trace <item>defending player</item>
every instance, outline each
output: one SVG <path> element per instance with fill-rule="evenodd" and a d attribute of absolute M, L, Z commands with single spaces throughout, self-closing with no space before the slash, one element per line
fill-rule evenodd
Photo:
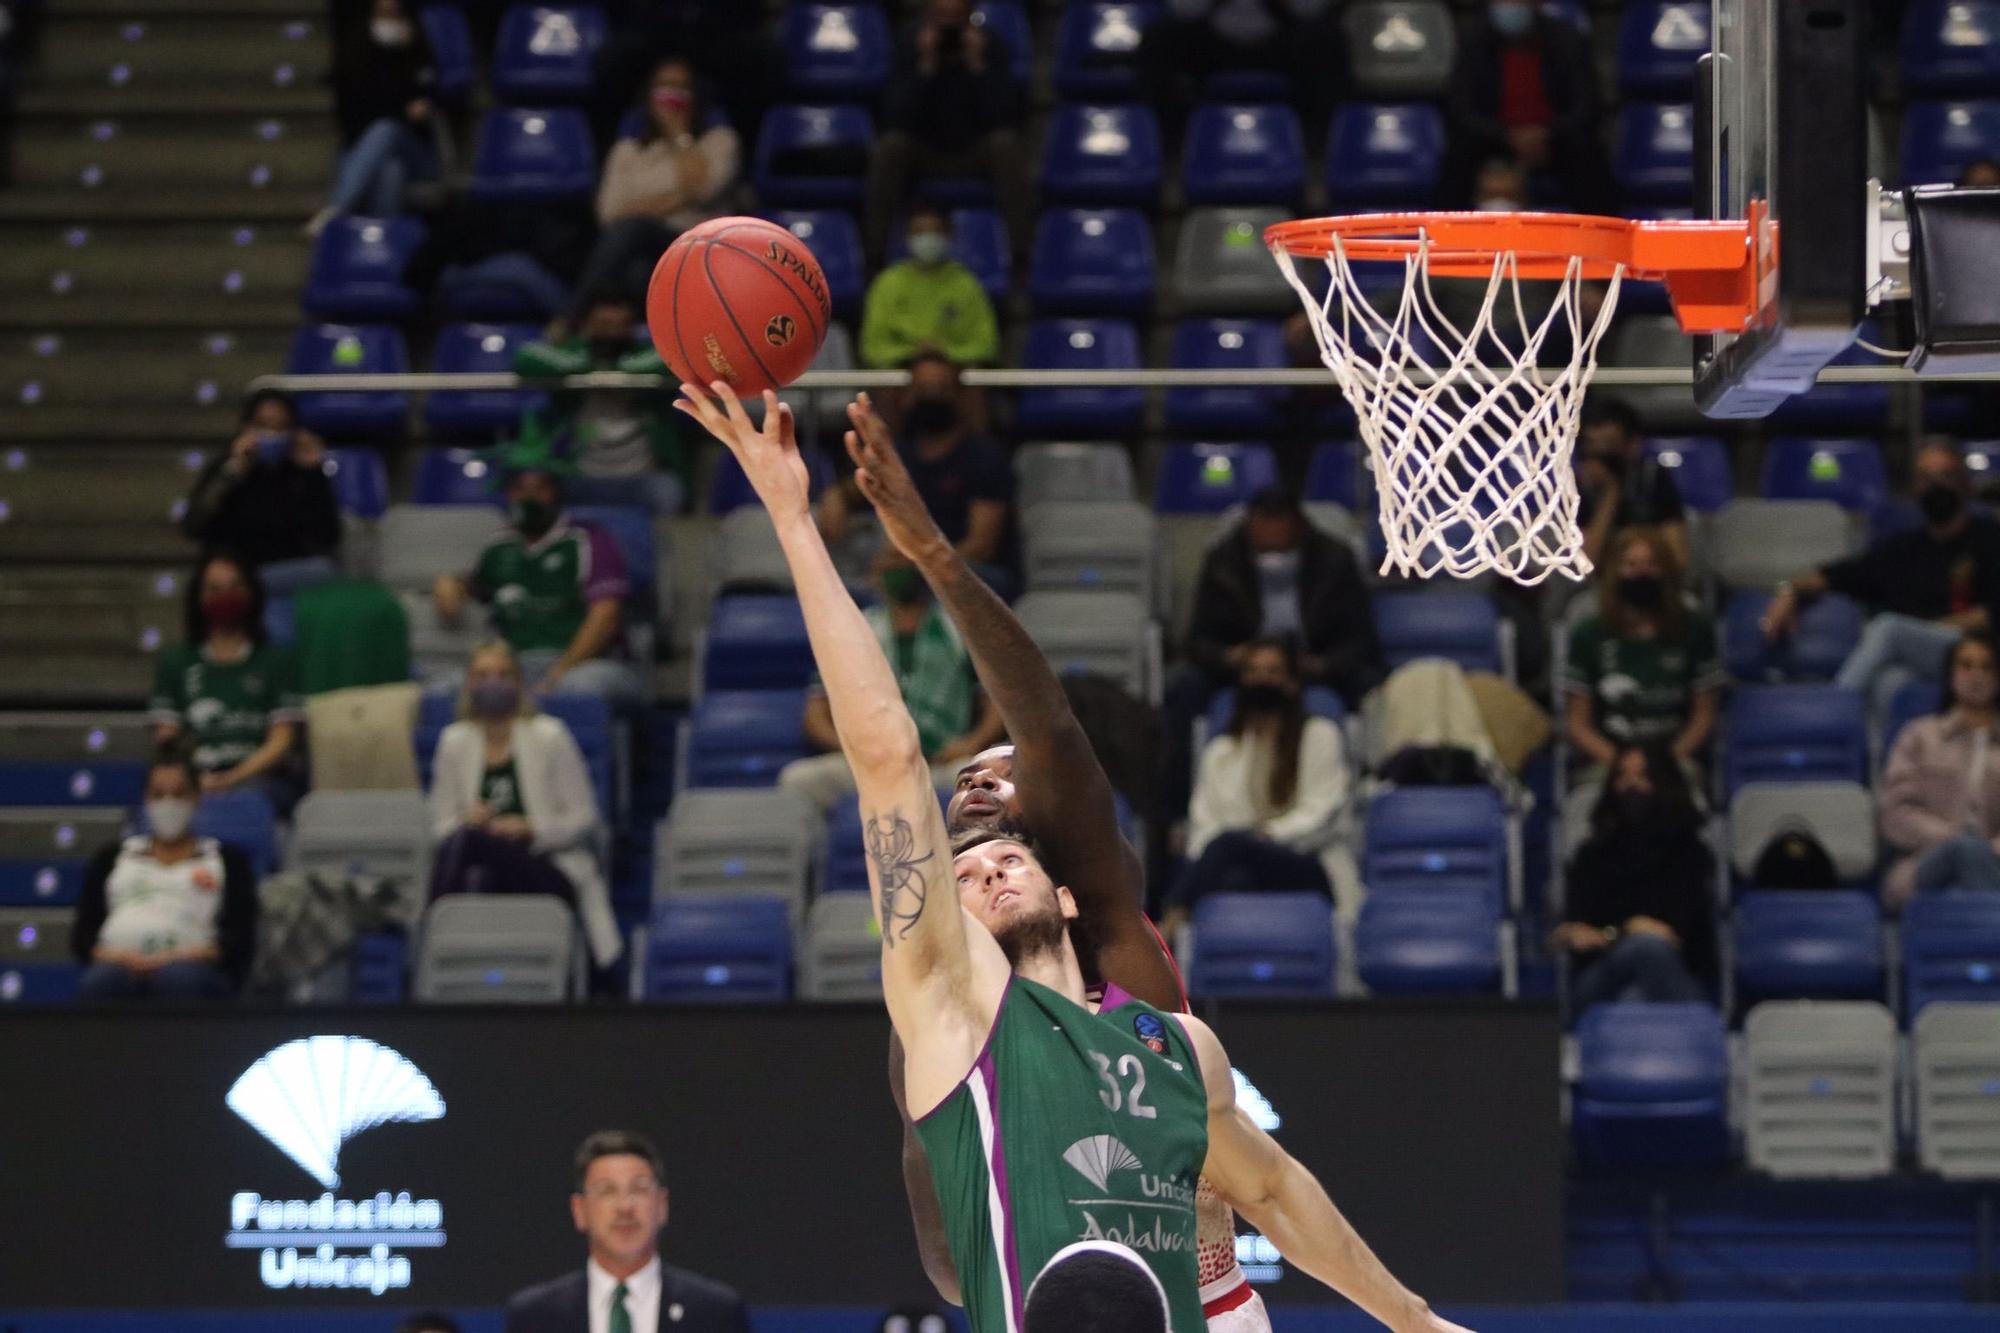
<path fill-rule="evenodd" d="M 719 382 L 712 397 L 688 384 L 681 407 L 729 445 L 770 513 L 796 585 L 816 658 L 859 793 L 869 857 L 871 894 L 882 930 L 884 997 L 907 1054 L 907 1093 L 930 1158 L 974 1333 L 1020 1328 L 1023 1281 L 1076 1239 L 1108 1239 L 1133 1248 L 1159 1278 L 1180 1333 L 1203 1325 L 1195 1273 L 1194 1184 L 1204 1170 L 1223 1197 L 1263 1230 L 1293 1264 L 1327 1282 L 1393 1328 L 1414 1333 L 1451 1333 L 1455 1329 L 1395 1280 L 1361 1241 L 1310 1175 L 1239 1111 L 1227 1056 L 1207 1026 L 1133 1001 L 1100 1015 L 1086 1009 L 1083 977 L 1070 936 L 1076 905 L 1019 840 L 991 837 L 953 857 L 914 727 L 878 643 L 842 583 L 813 523 L 790 411 L 767 393 L 763 430 Z"/>

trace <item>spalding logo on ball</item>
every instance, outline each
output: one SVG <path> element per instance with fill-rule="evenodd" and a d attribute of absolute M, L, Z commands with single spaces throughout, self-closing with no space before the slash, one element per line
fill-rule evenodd
<path fill-rule="evenodd" d="M 788 230 L 760 219 L 739 216 L 714 219 L 682 234 L 664 253 L 652 276 L 647 299 L 648 328 L 661 357 L 678 380 L 704 385 L 720 379 L 745 398 L 789 384 L 808 369 L 822 346 L 832 315 L 824 274 L 812 252 Z"/>

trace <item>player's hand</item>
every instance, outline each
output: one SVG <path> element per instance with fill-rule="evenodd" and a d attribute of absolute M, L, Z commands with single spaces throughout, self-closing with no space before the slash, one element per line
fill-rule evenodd
<path fill-rule="evenodd" d="M 532 840 L 532 830 L 528 820 L 524 816 L 512 815 L 494 817 L 487 826 L 487 831 L 495 837 L 526 842 Z"/>
<path fill-rule="evenodd" d="M 680 387 L 684 396 L 674 406 L 699 422 L 731 451 L 774 520 L 810 515 L 810 478 L 796 441 L 795 422 L 791 408 L 768 389 L 763 394 L 764 415 L 761 429 L 752 423 L 735 394 L 722 381 L 714 381 L 705 390 L 684 382 Z"/>
<path fill-rule="evenodd" d="M 949 543 L 928 510 L 896 448 L 888 428 L 874 408 L 870 396 L 863 391 L 846 410 L 853 428 L 844 435 L 845 446 L 856 467 L 855 481 L 862 494 L 876 510 L 886 535 L 904 555 L 920 566 L 951 548 Z"/>

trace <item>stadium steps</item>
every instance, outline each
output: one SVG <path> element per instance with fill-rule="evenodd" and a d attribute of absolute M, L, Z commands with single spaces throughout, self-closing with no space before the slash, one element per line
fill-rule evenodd
<path fill-rule="evenodd" d="M 95 444 L 132 439 L 154 444 L 188 444 L 216 448 L 234 429 L 240 388 L 248 379 L 283 361 L 287 336 L 274 330 L 239 333 L 125 330 L 0 332 L 0 438 L 21 442 L 74 441 Z M 0 463 L 0 494 L 20 478 Z"/>
<path fill-rule="evenodd" d="M 10 760 L 28 762 L 58 762 L 92 758 L 103 761 L 144 761 L 152 755 L 151 725 L 145 713 L 136 711 L 94 712 L 0 712 L 0 753 Z"/>

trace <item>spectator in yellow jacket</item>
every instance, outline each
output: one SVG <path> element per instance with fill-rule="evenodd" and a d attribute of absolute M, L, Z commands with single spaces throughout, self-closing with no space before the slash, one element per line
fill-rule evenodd
<path fill-rule="evenodd" d="M 910 216 L 907 229 L 909 257 L 885 268 L 868 289 L 861 330 L 861 361 L 870 368 L 893 368 L 905 365 L 921 352 L 936 352 L 961 365 L 992 364 L 999 356 L 998 327 L 992 305 L 976 276 L 952 256 L 952 234 L 947 216 L 935 207 L 919 206 Z"/>

